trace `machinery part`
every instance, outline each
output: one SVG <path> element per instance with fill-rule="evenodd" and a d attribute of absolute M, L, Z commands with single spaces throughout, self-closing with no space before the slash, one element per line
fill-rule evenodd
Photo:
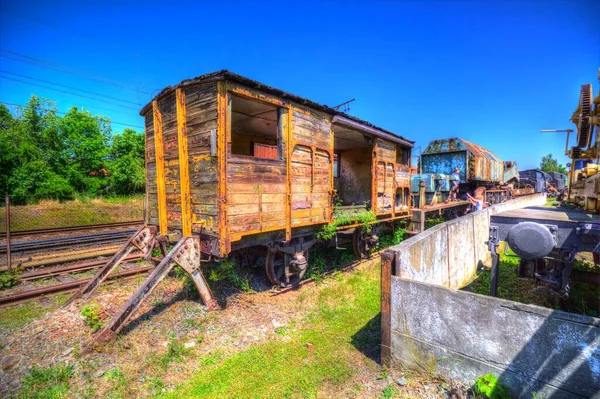
<path fill-rule="evenodd" d="M 302 279 L 308 266 L 308 250 L 317 240 L 305 241 L 302 236 L 290 244 L 276 245 L 268 246 L 265 261 L 265 269 L 267 277 L 272 284 L 284 288 L 290 286 L 297 285 Z"/>
<path fill-rule="evenodd" d="M 81 297 L 88 298 L 97 287 L 108 277 L 109 273 L 117 267 L 129 254 L 135 248 L 141 251 L 144 256 L 150 256 L 156 242 L 157 228 L 154 226 L 146 226 L 141 228 L 132 236 L 98 272 L 89 282 L 89 283 L 79 290 L 63 305 L 67 306 L 75 300 Z"/>
<path fill-rule="evenodd" d="M 586 148 L 589 144 L 591 136 L 592 125 L 590 123 L 589 119 L 591 115 L 592 105 L 592 84 L 585 84 L 581 86 L 580 92 L 579 105 L 574 115 L 573 119 L 577 120 L 577 143 L 578 147 Z"/>
<path fill-rule="evenodd" d="M 368 258 L 370 250 L 376 246 L 379 242 L 379 239 L 376 233 L 377 226 L 371 226 L 370 232 L 364 227 L 359 227 L 355 228 L 353 235 L 353 248 L 355 255 L 360 259 Z"/>
<path fill-rule="evenodd" d="M 510 228 L 506 240 L 510 248 L 520 257 L 526 260 L 540 259 L 548 255 L 556 245 L 554 237 L 551 231 L 545 226 L 541 224 L 533 222 L 520 222 Z"/>
<path fill-rule="evenodd" d="M 97 338 L 98 341 L 105 342 L 114 339 L 134 313 L 153 290 L 175 265 L 180 265 L 184 270 L 190 274 L 199 292 L 201 298 L 208 310 L 217 310 L 219 306 L 212 293 L 200 269 L 200 243 L 198 237 L 183 237 L 161 261 L 138 289 L 123 306 L 110 322 L 99 334 Z"/>
<path fill-rule="evenodd" d="M 571 158 L 574 160 L 579 159 L 581 156 L 581 149 L 578 147 L 572 147 L 571 150 Z"/>
<path fill-rule="evenodd" d="M 497 294 L 498 280 L 499 258 L 497 251 L 499 244 L 499 236 L 498 227 L 494 226 L 491 226 L 490 229 L 489 239 L 486 243 L 491 254 L 492 264 L 491 263 L 490 284 L 490 295 L 495 297 Z"/>

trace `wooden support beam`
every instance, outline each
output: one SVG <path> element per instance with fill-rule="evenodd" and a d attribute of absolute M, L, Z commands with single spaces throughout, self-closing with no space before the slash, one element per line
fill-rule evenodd
<path fill-rule="evenodd" d="M 387 250 L 381 255 L 381 361 L 384 366 L 390 367 L 392 358 L 391 347 L 391 279 L 395 257 L 394 252 Z"/>
<path fill-rule="evenodd" d="M 153 109 L 154 140 L 155 144 L 156 172 L 157 196 L 160 235 L 167 235 L 167 215 L 165 177 L 164 152 L 162 118 L 158 102 L 155 99 L 152 103 Z"/>
<path fill-rule="evenodd" d="M 230 128 L 227 116 L 231 105 L 228 100 L 226 83 L 221 81 L 217 83 L 217 170 L 218 180 L 217 184 L 218 190 L 218 198 L 217 219 L 219 248 L 220 256 L 225 257 L 229 251 L 228 245 L 227 222 L 227 191 L 226 187 L 227 181 L 227 174 L 226 170 L 227 162 L 227 139 Z"/>
<path fill-rule="evenodd" d="M 179 177 L 181 197 L 182 237 L 190 237 L 192 234 L 192 223 L 191 200 L 190 187 L 189 164 L 188 145 L 186 121 L 186 112 L 185 95 L 181 87 L 176 90 L 176 103 L 177 125 L 178 140 L 179 162 L 180 175 Z"/>

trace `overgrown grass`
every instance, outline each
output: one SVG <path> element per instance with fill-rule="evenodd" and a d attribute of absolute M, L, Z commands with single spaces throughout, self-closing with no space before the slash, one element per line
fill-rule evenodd
<path fill-rule="evenodd" d="M 143 219 L 143 197 L 137 196 L 135 197 L 125 197 L 79 200 L 70 201 L 62 203 L 54 201 L 42 201 L 36 204 L 21 206 L 11 206 L 11 231 L 72 226 L 139 220 Z M 0 213 L 0 231 L 5 231 L 5 213 L 3 209 Z"/>
<path fill-rule="evenodd" d="M 315 307 L 306 318 L 301 329 L 290 331 L 286 340 L 281 339 L 258 345 L 229 357 L 206 360 L 196 375 L 174 391 L 164 395 L 169 398 L 193 397 L 216 398 L 229 398 L 314 397 L 325 384 L 341 385 L 356 372 L 352 364 L 356 356 L 356 349 L 364 351 L 379 349 L 378 316 L 380 303 L 379 270 L 375 263 L 366 269 L 344 277 L 320 289 Z"/>
<path fill-rule="evenodd" d="M 69 397 L 67 394 L 70 387 L 69 381 L 73 374 L 73 366 L 69 365 L 65 366 L 60 365 L 55 367 L 41 368 L 37 366 L 33 366 L 29 373 L 22 379 L 22 386 L 18 394 L 17 398 L 33 398 L 56 399 Z"/>
<path fill-rule="evenodd" d="M 363 211 L 363 212 L 346 215 L 342 215 L 336 216 L 335 220 L 330 224 L 324 225 L 320 231 L 315 234 L 316 238 L 327 241 L 334 237 L 338 227 L 347 225 L 358 224 L 362 224 L 367 231 L 370 231 L 371 224 L 378 219 L 372 211 Z"/>
<path fill-rule="evenodd" d="M 533 278 L 520 278 L 517 274 L 517 268 L 519 264 L 519 258 L 504 255 L 502 250 L 500 256 L 498 286 L 498 297 L 518 302 L 533 304 L 591 316 L 598 317 L 598 309 L 600 306 L 600 287 L 587 283 L 575 282 L 571 282 L 571 288 L 569 298 L 558 303 L 551 302 L 545 293 L 534 291 L 535 286 Z M 489 296 L 490 272 L 485 270 L 478 273 L 477 279 L 464 289 L 473 292 Z"/>

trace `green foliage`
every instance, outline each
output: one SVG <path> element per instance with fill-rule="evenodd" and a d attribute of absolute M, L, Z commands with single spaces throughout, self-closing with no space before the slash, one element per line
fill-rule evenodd
<path fill-rule="evenodd" d="M 15 269 L 0 273 L 0 290 L 7 289 L 17 285 L 20 283 L 19 275 L 21 271 L 20 269 Z"/>
<path fill-rule="evenodd" d="M 371 211 L 366 211 L 354 214 L 346 216 L 340 216 L 335 219 L 331 224 L 324 225 L 321 230 L 322 231 L 317 232 L 316 237 L 321 240 L 326 241 L 331 239 L 334 237 L 338 227 L 347 225 L 358 224 L 363 224 L 363 228 L 370 232 L 371 228 L 371 224 L 377 220 L 375 214 Z"/>
<path fill-rule="evenodd" d="M 251 291 L 249 276 L 246 274 L 241 274 L 241 272 L 236 269 L 236 262 L 232 259 L 227 259 L 220 262 L 215 262 L 207 266 L 207 279 L 212 282 L 219 282 L 228 281 L 237 288 L 245 292 Z"/>
<path fill-rule="evenodd" d="M 492 374 L 486 374 L 476 379 L 473 389 L 476 395 L 480 395 L 486 398 L 493 399 L 511 399 L 507 388 L 498 382 L 498 378 Z"/>
<path fill-rule="evenodd" d="M 391 399 L 393 396 L 395 392 L 395 387 L 392 385 L 388 385 L 382 392 L 381 396 L 385 399 Z"/>
<path fill-rule="evenodd" d="M 21 388 L 17 396 L 19 398 L 42 398 L 49 399 L 68 398 L 67 393 L 70 387 L 69 381 L 73 374 L 73 365 L 60 366 L 45 368 L 41 368 L 37 366 L 33 366 L 29 373 L 23 378 Z"/>
<path fill-rule="evenodd" d="M 84 319 L 85 324 L 92 328 L 94 330 L 98 329 L 104 325 L 104 322 L 101 321 L 100 314 L 100 305 L 94 302 L 91 302 L 83 306 L 81 314 Z"/>
<path fill-rule="evenodd" d="M 24 204 L 45 199 L 70 200 L 79 192 L 94 197 L 101 195 L 126 195 L 143 192 L 145 175 L 144 164 L 144 136 L 131 128 L 113 136 L 109 119 L 73 107 L 62 117 L 57 115 L 56 105 L 51 101 L 32 96 L 27 105 L 18 108 L 14 117 L 4 105 L 0 106 L 0 193 L 10 193 L 13 204 Z"/>
<path fill-rule="evenodd" d="M 172 362 L 179 362 L 183 361 L 185 356 L 191 351 L 185 347 L 182 343 L 178 341 L 174 335 L 171 335 L 167 348 L 167 352 L 163 355 L 158 358 L 158 363 L 164 371 L 165 371 Z"/>
<path fill-rule="evenodd" d="M 427 218 L 425 222 L 425 228 L 427 229 L 432 227 L 445 221 L 444 218 L 440 217 L 434 217 L 432 218 Z"/>
<path fill-rule="evenodd" d="M 547 172 L 551 172 L 568 173 L 567 169 L 563 164 L 558 164 L 557 160 L 553 158 L 551 153 L 541 158 L 540 166 L 539 166 L 542 171 Z"/>

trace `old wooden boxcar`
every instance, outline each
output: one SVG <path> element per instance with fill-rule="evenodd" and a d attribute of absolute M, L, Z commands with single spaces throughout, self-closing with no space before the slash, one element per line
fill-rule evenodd
<path fill-rule="evenodd" d="M 156 244 L 162 246 L 164 259 L 100 335 L 106 339 L 113 338 L 143 300 L 174 265 L 178 264 L 191 274 L 203 300 L 210 309 L 218 307 L 202 274 L 200 264 L 210 258 L 224 258 L 234 251 L 255 248 L 265 248 L 265 269 L 271 283 L 281 286 L 294 284 L 302 278 L 308 264 L 307 250 L 316 242 L 315 233 L 344 214 L 345 225 L 339 230 L 354 230 L 351 235 L 355 252 L 363 256 L 377 239 L 352 216 L 371 211 L 379 222 L 410 217 L 410 178 L 412 141 L 331 108 L 226 71 L 219 71 L 188 80 L 162 90 L 140 113 L 145 119 L 146 173 L 146 226 L 137 233 L 74 298 L 91 293 L 134 247 L 149 255 Z M 167 254 L 166 241 L 177 243 Z"/>
<path fill-rule="evenodd" d="M 180 236 L 200 235 L 203 253 L 224 257 L 234 250 L 251 246 L 265 245 L 276 251 L 295 249 L 289 255 L 305 252 L 316 226 L 332 222 L 334 217 L 334 194 L 338 204 L 353 205 L 365 204 L 380 218 L 390 219 L 409 216 L 411 150 L 413 142 L 373 125 L 330 108 L 226 71 L 199 76 L 163 90 L 140 113 L 145 118 L 148 213 L 146 224 L 159 226 L 160 235 Z M 283 281 L 271 278 L 273 283 L 282 284 L 293 280 Z"/>

